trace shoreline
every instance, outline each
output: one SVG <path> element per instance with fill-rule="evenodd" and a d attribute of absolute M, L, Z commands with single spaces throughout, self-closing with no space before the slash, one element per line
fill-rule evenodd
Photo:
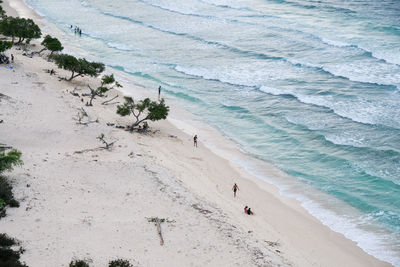
<path fill-rule="evenodd" d="M 227 221 L 233 225 L 238 225 L 243 229 L 256 229 L 248 239 L 262 240 L 266 233 L 282 242 L 280 249 L 284 254 L 285 258 L 296 266 L 308 266 L 312 263 L 324 266 L 336 266 L 351 262 L 351 266 L 367 266 L 363 264 L 370 266 L 386 266 L 387 264 L 377 260 L 363 251 L 352 241 L 324 226 L 301 207 L 299 202 L 280 195 L 278 188 L 249 174 L 245 169 L 233 165 L 224 157 L 220 158 L 221 153 L 227 153 L 222 150 L 215 153 L 215 149 L 201 148 L 197 151 L 191 150 L 191 139 L 189 134 L 182 129 L 191 127 L 171 118 L 174 123 L 170 121 L 154 123 L 154 128 L 159 130 L 161 137 L 157 136 L 150 140 L 146 137 L 141 137 L 151 144 L 148 153 L 149 157 L 159 165 L 174 173 L 188 189 L 201 199 L 211 203 L 228 214 Z M 249 192 L 239 192 L 240 203 L 236 200 L 232 200 L 230 188 L 233 181 L 238 181 L 239 187 L 244 188 Z M 250 219 L 242 216 L 243 203 L 249 203 L 256 210 L 256 216 Z M 185 146 L 178 145 L 175 152 L 171 154 L 171 149 L 175 149 L 176 141 L 169 140 L 168 135 L 177 136 L 178 143 Z M 270 169 L 268 175 L 275 175 L 278 170 Z M 225 148 L 232 150 L 237 149 L 228 144 Z M 25 58 L 23 65 L 28 64 L 29 59 Z M 64 87 L 72 85 L 62 82 Z M 112 117 L 109 111 L 105 117 Z M 220 135 L 218 141 L 225 138 Z M 24 147 L 19 148 L 24 154 Z M 68 93 L 65 98 L 72 97 Z M 124 120 L 117 117 L 117 121 Z M 133 88 L 136 93 L 139 89 Z M 231 177 L 240 177 L 235 180 Z M 268 203 L 267 207 L 262 203 Z M 229 143 L 225 140 L 223 144 Z M 297 221 L 295 225 L 291 222 Z M 188 164 L 193 166 L 184 166 Z M 53 84 L 57 84 L 55 80 Z"/>

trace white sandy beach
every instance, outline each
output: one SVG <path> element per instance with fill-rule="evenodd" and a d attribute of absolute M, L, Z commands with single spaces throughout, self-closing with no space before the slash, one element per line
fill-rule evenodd
<path fill-rule="evenodd" d="M 0 65 L 0 93 L 4 95 L 0 99 L 0 119 L 5 120 L 0 125 L 0 142 L 15 147 L 23 153 L 24 165 L 15 169 L 9 176 L 14 182 L 15 197 L 21 202 L 21 207 L 7 210 L 8 216 L 0 220 L 0 229 L 21 241 L 26 251 L 21 258 L 31 267 L 56 266 L 67 266 L 72 259 L 90 259 L 93 266 L 106 266 L 111 259 L 124 258 L 140 266 L 358 266 L 392 266 L 367 254 L 353 242 L 325 226 L 305 211 L 298 202 L 280 195 L 277 188 L 260 180 L 228 160 L 241 154 L 235 146 L 215 132 L 214 143 L 220 144 L 215 153 L 203 145 L 201 134 L 198 148 L 193 147 L 192 137 L 176 127 L 190 129 L 184 122 L 175 121 L 179 114 L 168 120 L 149 124 L 153 133 L 147 134 L 132 133 L 108 126 L 107 122 L 125 125 L 129 123 L 129 118 L 122 118 L 115 113 L 117 105 L 101 105 L 102 99 L 95 99 L 93 107 L 86 107 L 80 98 L 69 93 L 77 86 L 79 95 L 88 92 L 86 84 L 99 85 L 99 79 L 77 78 L 73 82 L 59 81 L 58 76 L 65 77 L 70 73 L 57 69 L 54 64 L 38 56 L 27 58 L 15 47 L 5 53 L 16 55 L 12 71 Z M 19 1 L 8 0 L 3 5 L 9 14 L 31 17 L 42 26 L 44 21 Z M 165 243 L 162 247 L 154 225 L 146 220 L 151 217 L 167 218 L 173 222 L 161 224 Z M 82 106 L 96 123 L 81 125 L 74 119 Z M 103 132 L 108 140 L 117 141 L 111 151 L 100 149 L 101 143 L 95 138 Z M 157 94 L 129 84 L 122 85 L 136 93 L 132 97 L 149 95 L 156 100 Z M 243 213 L 244 205 L 249 205 L 256 212 L 253 217 Z M 235 181 L 239 186 L 238 196 L 233 198 L 232 186 Z M 266 165 L 265 170 L 270 175 L 283 175 Z M 119 94 L 118 102 L 123 102 L 121 92 L 114 90 L 109 93 L 109 97 Z M 56 69 L 58 74 L 52 77 L 45 70 Z M 39 50 L 39 41 L 35 41 L 32 50 Z M 172 113 L 179 111 L 172 106 Z"/>

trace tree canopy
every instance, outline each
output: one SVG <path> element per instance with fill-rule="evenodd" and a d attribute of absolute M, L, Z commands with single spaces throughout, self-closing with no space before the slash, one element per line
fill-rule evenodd
<path fill-rule="evenodd" d="M 95 62 L 90 62 L 83 58 L 77 58 L 71 55 L 63 54 L 53 55 L 52 58 L 55 62 L 58 67 L 72 72 L 71 77 L 67 80 L 69 81 L 81 75 L 88 75 L 93 77 L 97 76 L 104 71 L 105 67 L 103 63 Z"/>
<path fill-rule="evenodd" d="M 50 56 L 55 52 L 62 51 L 64 48 L 61 43 L 57 38 L 54 38 L 47 34 L 41 44 L 45 47 L 45 48 L 40 51 L 41 52 L 45 50 L 46 49 L 50 51 L 51 51 Z"/>
<path fill-rule="evenodd" d="M 36 39 L 41 37 L 41 31 L 38 25 L 36 25 L 32 19 L 19 18 L 13 17 L 4 17 L 0 22 L 0 33 L 4 35 L 12 38 L 12 43 L 14 43 L 15 37 L 19 38 L 17 44 L 23 42 L 26 38 L 26 42 L 28 42 L 32 39 Z"/>
<path fill-rule="evenodd" d="M 3 8 L 0 6 L 0 18 L 6 17 L 5 16 L 6 14 Z"/>
<path fill-rule="evenodd" d="M 169 107 L 165 105 L 164 98 L 160 102 L 152 101 L 148 98 L 142 100 L 137 103 L 134 102 L 133 98 L 129 97 L 125 97 L 125 104 L 117 106 L 117 114 L 123 116 L 127 116 L 132 114 L 136 119 L 130 127 L 132 129 L 137 126 L 141 123 L 147 120 L 156 121 L 163 119 L 166 119 L 169 111 Z"/>
<path fill-rule="evenodd" d="M 0 41 L 0 53 L 1 53 L 12 47 L 12 43 L 7 41 Z"/>

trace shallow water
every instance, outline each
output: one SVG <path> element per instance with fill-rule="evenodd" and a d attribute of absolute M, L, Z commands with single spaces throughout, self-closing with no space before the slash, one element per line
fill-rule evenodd
<path fill-rule="evenodd" d="M 323 1 L 247 0 L 120 0 L 116 1 L 96 0 L 26 0 L 26 2 L 62 30 L 68 43 L 86 51 L 87 57 L 98 60 L 129 74 L 145 86 L 151 88 L 163 87 L 163 93 L 175 98 L 181 105 L 202 118 L 238 144 L 242 150 L 258 158 L 272 163 L 309 187 L 313 197 L 295 194 L 310 212 L 333 229 L 358 242 L 359 246 L 374 256 L 400 267 L 400 2 L 395 0 Z M 83 36 L 77 36 L 68 28 L 72 24 L 83 28 Z M 325 193 L 332 197 L 318 196 L 317 191 Z M 286 194 L 293 194 L 289 189 L 282 189 Z"/>

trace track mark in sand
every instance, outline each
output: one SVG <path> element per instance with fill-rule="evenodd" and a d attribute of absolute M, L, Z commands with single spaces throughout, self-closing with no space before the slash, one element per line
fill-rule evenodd
<path fill-rule="evenodd" d="M 203 161 L 203 159 L 196 157 L 190 157 L 190 159 L 198 160 L 199 161 Z"/>

